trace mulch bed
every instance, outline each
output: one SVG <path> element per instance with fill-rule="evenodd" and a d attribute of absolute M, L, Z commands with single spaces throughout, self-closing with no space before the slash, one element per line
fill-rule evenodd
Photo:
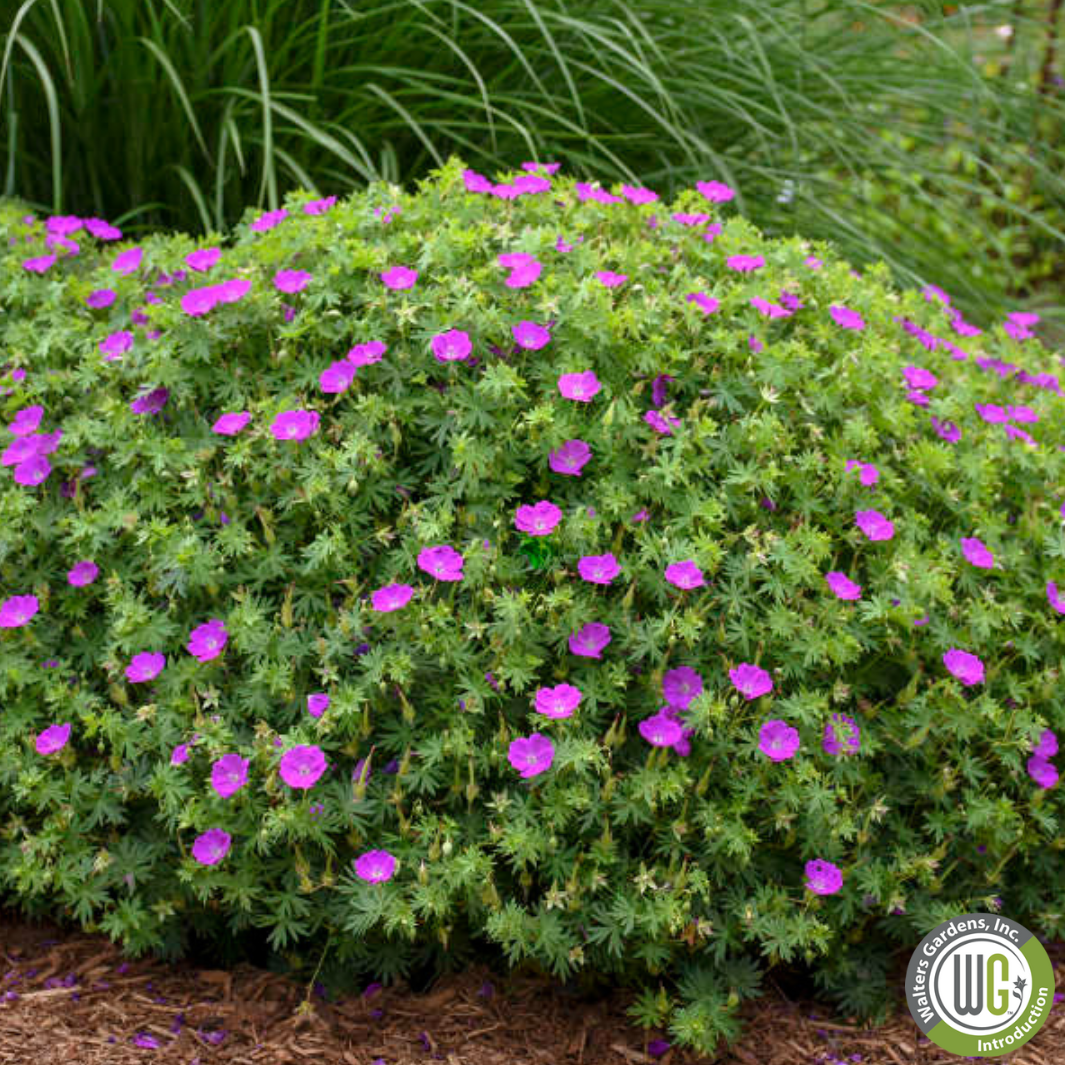
<path fill-rule="evenodd" d="M 966 1060 L 941 1051 L 922 1036 L 904 1006 L 890 1023 L 872 1031 L 833 1017 L 829 1007 L 786 994 L 771 976 L 764 998 L 744 1004 L 745 1033 L 737 1045 L 711 1060 L 673 1047 L 654 1057 L 652 1040 L 668 1039 L 667 1033 L 647 1033 L 631 1024 L 624 1011 L 633 996 L 620 991 L 605 999 L 591 1002 L 544 979 L 494 974 L 482 967 L 438 980 L 430 992 L 417 995 L 401 984 L 331 1002 L 287 976 L 241 964 L 230 971 L 201 969 L 187 962 L 167 964 L 149 959 L 129 960 L 105 935 L 68 931 L 0 909 L 0 949 L 5 963 L 0 988 L 0 1064 L 5 1065 L 121 1065 L 150 1062 L 199 1065 L 449 1065 L 743 1065 L 905 1065 Z M 1011 1055 L 983 1060 L 1019 1065 L 1059 1065 L 1065 1061 L 1065 1003 L 1061 1003 L 1032 1042 Z M 1065 990 L 1065 943 L 1049 945 L 1059 990 Z"/>

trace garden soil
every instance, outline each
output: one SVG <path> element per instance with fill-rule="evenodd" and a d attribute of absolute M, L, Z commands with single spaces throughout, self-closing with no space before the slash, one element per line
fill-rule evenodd
<path fill-rule="evenodd" d="M 669 1036 L 636 1028 L 624 1014 L 632 994 L 617 992 L 608 999 L 589 1001 L 545 979 L 494 974 L 481 967 L 438 980 L 426 994 L 415 994 L 402 984 L 333 1001 L 283 975 L 241 964 L 230 971 L 206 970 L 191 964 L 128 959 L 105 935 L 67 931 L 0 909 L 0 943 L 4 973 L 0 986 L 0 1065 L 121 1065 L 150 1062 L 171 1065 L 436 1065 L 733 1065 L 899 1065 L 966 1060 L 940 1050 L 922 1036 L 903 1004 L 888 1025 L 872 1030 L 833 1016 L 831 1009 L 788 992 L 770 975 L 765 996 L 742 1006 L 746 1033 L 736 1045 L 709 1059 L 673 1047 L 654 1057 L 652 1041 Z M 984 1060 L 1010 1065 L 1063 1065 L 1065 1061 L 1065 1002 L 1061 1002 L 1037 1037 L 1014 1054 Z M 1059 991 L 1065 991 L 1065 943 L 1048 945 Z"/>

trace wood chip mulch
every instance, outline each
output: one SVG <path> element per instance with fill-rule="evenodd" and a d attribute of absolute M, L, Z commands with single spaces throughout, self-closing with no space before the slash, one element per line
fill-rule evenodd
<path fill-rule="evenodd" d="M 654 1044 L 670 1036 L 636 1028 L 624 1013 L 633 996 L 620 990 L 604 1000 L 590 1001 L 544 979 L 494 974 L 482 966 L 438 980 L 429 993 L 416 995 L 402 984 L 335 1000 L 319 987 L 312 992 L 289 976 L 240 964 L 230 971 L 202 969 L 190 963 L 130 959 L 106 937 L 33 921 L 0 907 L 0 947 L 4 971 L 0 981 L 0 1065 L 126 1065 L 133 1062 L 196 1065 L 548 1065 L 908 1065 L 966 1060 L 940 1050 L 922 1036 L 900 1000 L 900 1012 L 885 1026 L 869 1030 L 834 1016 L 830 1007 L 785 993 L 771 975 L 766 995 L 741 1007 L 746 1029 L 738 1043 L 710 1058 Z M 986 1060 L 1012 1065 L 1062 1065 L 1065 1061 L 1065 1002 L 1060 1003 L 1036 1038 L 1013 1054 Z M 1059 991 L 1065 991 L 1065 945 L 1049 945 Z"/>

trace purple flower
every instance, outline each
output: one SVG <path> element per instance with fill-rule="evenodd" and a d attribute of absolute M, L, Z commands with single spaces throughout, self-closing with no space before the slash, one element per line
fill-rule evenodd
<path fill-rule="evenodd" d="M 535 698 L 536 711 L 552 719 L 561 719 L 570 717 L 581 701 L 582 695 L 580 689 L 568 684 L 562 683 L 552 688 L 548 687 L 542 687 L 537 690 Z"/>
<path fill-rule="evenodd" d="M 950 443 L 955 443 L 961 439 L 961 432 L 952 422 L 942 422 L 933 415 L 931 421 L 934 429 L 940 437 Z"/>
<path fill-rule="evenodd" d="M 178 744 L 172 752 L 170 763 L 172 765 L 179 765 L 184 763 L 188 760 L 189 754 L 188 744 Z"/>
<path fill-rule="evenodd" d="M 192 853 L 194 858 L 203 865 L 215 865 L 228 854 L 231 843 L 231 835 L 219 828 L 211 828 L 196 838 L 192 847 Z"/>
<path fill-rule="evenodd" d="M 774 761 L 780 761 L 790 759 L 800 747 L 800 738 L 798 730 L 787 725 L 783 720 L 775 719 L 764 723 L 760 729 L 758 750 Z"/>
<path fill-rule="evenodd" d="M 690 704 L 703 690 L 703 678 L 694 668 L 683 666 L 665 672 L 662 679 L 663 695 L 669 705 L 682 710 L 687 709 Z"/>
<path fill-rule="evenodd" d="M 373 850 L 362 853 L 354 862 L 357 875 L 366 882 L 377 883 L 388 881 L 393 875 L 397 864 L 394 856 L 385 850 Z"/>
<path fill-rule="evenodd" d="M 514 524 L 517 529 L 529 535 L 536 536 L 546 536 L 555 530 L 562 516 L 562 512 L 559 507 L 547 500 L 543 500 L 533 505 L 524 505 L 517 508 Z"/>
<path fill-rule="evenodd" d="M 136 271 L 141 264 L 143 253 L 142 249 L 138 247 L 133 247 L 117 255 L 112 264 L 112 270 L 117 273 L 126 274 Z"/>
<path fill-rule="evenodd" d="M 317 745 L 301 745 L 291 749 L 282 756 L 279 766 L 280 777 L 292 788 L 308 789 L 314 785 L 325 771 L 327 762 L 323 751 Z"/>
<path fill-rule="evenodd" d="M 278 440 L 303 440 L 314 434 L 319 426 L 320 416 L 317 411 L 299 409 L 280 412 L 276 417 L 270 427 L 272 435 Z"/>
<path fill-rule="evenodd" d="M 316 718 L 321 717 L 324 712 L 330 706 L 330 698 L 328 694 L 324 693 L 313 693 L 308 696 L 307 701 L 308 712 L 311 716 Z"/>
<path fill-rule="evenodd" d="M 432 547 L 423 549 L 418 556 L 417 562 L 419 569 L 438 580 L 445 581 L 460 581 L 462 577 L 463 556 L 448 545 L 437 545 Z"/>
<path fill-rule="evenodd" d="M 994 567 L 994 561 L 993 556 L 989 549 L 977 538 L 962 538 L 960 542 L 965 557 L 974 567 L 990 569 Z"/>
<path fill-rule="evenodd" d="M 313 216 L 321 215 L 327 212 L 337 201 L 336 195 L 313 201 L 304 204 L 303 209 L 305 214 Z"/>
<path fill-rule="evenodd" d="M 188 290 L 181 299 L 181 307 L 184 313 L 190 316 L 200 316 L 207 313 L 215 307 L 220 300 L 220 285 L 211 285 Z"/>
<path fill-rule="evenodd" d="M 133 334 L 124 330 L 112 333 L 99 343 L 98 348 L 105 357 L 105 361 L 113 361 L 119 358 L 132 347 L 134 339 Z"/>
<path fill-rule="evenodd" d="M 1030 777 L 1043 789 L 1047 789 L 1057 784 L 1059 777 L 1058 771 L 1049 761 L 1037 755 L 1032 755 L 1027 762 L 1027 771 Z"/>
<path fill-rule="evenodd" d="M 647 1053 L 653 1057 L 661 1057 L 671 1046 L 670 1042 L 660 1039 L 654 1039 L 649 1042 L 647 1046 Z"/>
<path fill-rule="evenodd" d="M 853 582 L 843 572 L 831 571 L 825 574 L 826 581 L 833 592 L 839 599 L 852 601 L 861 598 L 861 586 Z"/>
<path fill-rule="evenodd" d="M 218 418 L 212 427 L 212 432 L 217 434 L 230 436 L 235 435 L 242 431 L 251 419 L 250 413 L 246 411 L 227 413 Z"/>
<path fill-rule="evenodd" d="M 551 339 L 549 330 L 545 327 L 531 321 L 524 320 L 512 327 L 511 331 L 514 340 L 521 348 L 529 350 L 538 350 L 544 347 Z"/>
<path fill-rule="evenodd" d="M 221 250 L 215 247 L 204 249 L 198 249 L 187 255 L 184 261 L 192 270 L 199 272 L 205 272 L 217 264 L 221 256 Z"/>
<path fill-rule="evenodd" d="M 387 345 L 379 341 L 372 341 L 356 345 L 350 349 L 346 356 L 347 360 L 356 366 L 370 365 L 379 362 L 387 349 Z"/>
<path fill-rule="evenodd" d="M 537 732 L 526 738 L 518 738 L 511 742 L 508 751 L 508 760 L 513 767 L 518 770 L 524 780 L 544 772 L 552 765 L 554 754 L 554 746 L 549 738 Z"/>
<path fill-rule="evenodd" d="M 1046 585 L 1046 592 L 1049 602 L 1053 609 L 1060 613 L 1065 614 L 1065 602 L 1060 599 L 1058 595 L 1058 590 L 1055 582 L 1048 581 Z"/>
<path fill-rule="evenodd" d="M 42 755 L 48 755 L 56 752 L 65 747 L 69 739 L 71 728 L 70 722 L 59 725 L 53 724 L 42 731 L 36 738 L 36 751 Z"/>
<path fill-rule="evenodd" d="M 591 583 L 604 584 L 610 584 L 614 577 L 619 574 L 620 568 L 617 559 L 613 554 L 608 552 L 602 555 L 592 556 L 582 556 L 578 562 L 578 571 L 582 579 Z"/>
<path fill-rule="evenodd" d="M 938 384 L 938 380 L 935 375 L 926 369 L 919 367 L 910 365 L 905 367 L 902 372 L 911 388 L 922 390 L 927 390 L 933 388 Z"/>
<path fill-rule="evenodd" d="M 585 403 L 589 403 L 596 394 L 600 391 L 602 386 L 593 370 L 571 373 L 560 375 L 557 381 L 559 392 L 566 398 Z"/>
<path fill-rule="evenodd" d="M 735 192 L 729 185 L 716 181 L 701 181 L 696 183 L 697 190 L 711 203 L 720 203 L 727 202 L 733 199 Z"/>
<path fill-rule="evenodd" d="M 432 352 L 439 362 L 462 361 L 470 355 L 472 348 L 471 340 L 468 333 L 457 329 L 453 329 L 434 336 L 431 341 Z"/>
<path fill-rule="evenodd" d="M 830 313 L 835 322 L 843 328 L 861 330 L 865 329 L 865 324 L 859 313 L 847 308 L 843 306 L 830 305 Z"/>
<path fill-rule="evenodd" d="M 415 589 L 411 585 L 394 583 L 376 590 L 371 595 L 371 604 L 373 609 L 379 612 L 390 612 L 401 608 L 409 602 Z"/>
<path fill-rule="evenodd" d="M 567 441 L 558 449 L 549 453 L 549 466 L 552 471 L 565 475 L 580 476 L 581 470 L 591 457 L 591 450 L 587 443 L 579 439 L 572 439 Z"/>
<path fill-rule="evenodd" d="M 1058 750 L 1058 741 L 1055 733 L 1051 729 L 1047 729 L 1042 732 L 1038 741 L 1032 748 L 1032 752 L 1041 758 L 1048 759 L 1057 754 Z"/>
<path fill-rule="evenodd" d="M 164 654 L 156 652 L 144 652 L 134 655 L 125 671 L 127 679 L 133 683 L 143 683 L 154 679 L 165 668 L 166 659 Z"/>
<path fill-rule="evenodd" d="M 855 522 L 865 535 L 872 541 L 880 541 L 893 539 L 895 529 L 893 523 L 877 510 L 863 510 L 855 513 Z"/>
<path fill-rule="evenodd" d="M 709 314 L 717 312 L 720 306 L 719 300 L 701 291 L 687 294 L 686 301 L 695 303 L 705 314 Z"/>
<path fill-rule="evenodd" d="M 250 230 L 257 232 L 264 232 L 273 228 L 289 216 L 286 208 L 282 208 L 277 210 L 266 212 L 250 224 Z"/>
<path fill-rule="evenodd" d="M 214 762 L 212 767 L 211 782 L 216 793 L 223 798 L 228 798 L 237 792 L 247 782 L 250 760 L 242 758 L 237 754 L 233 753 L 223 756 Z"/>
<path fill-rule="evenodd" d="M 25 486 L 36 486 L 46 480 L 52 469 L 51 465 L 42 453 L 37 452 L 16 465 L 14 476 L 16 483 Z"/>
<path fill-rule="evenodd" d="M 773 682 L 768 672 L 753 664 L 742 663 L 735 668 L 729 670 L 729 676 L 734 686 L 746 699 L 751 700 L 761 697 L 773 689 Z"/>
<path fill-rule="evenodd" d="M 598 280 L 606 287 L 610 288 L 619 286 L 623 284 L 628 280 L 627 275 L 620 274 L 610 271 L 597 271 L 595 275 Z"/>
<path fill-rule="evenodd" d="M 29 259 L 23 261 L 22 265 L 25 270 L 42 274 L 53 266 L 57 260 L 57 256 L 53 255 L 46 255 Z"/>
<path fill-rule="evenodd" d="M 579 631 L 571 634 L 569 638 L 569 650 L 575 655 L 584 657 L 601 658 L 601 653 L 604 647 L 611 642 L 612 637 L 608 625 L 596 622 L 591 622 L 585 624 Z"/>
<path fill-rule="evenodd" d="M 860 730 L 855 720 L 849 716 L 839 713 L 834 713 L 831 719 L 825 723 L 822 741 L 823 750 L 828 754 L 835 756 L 842 754 L 846 755 L 855 754 L 860 750 Z"/>
<path fill-rule="evenodd" d="M 319 384 L 322 391 L 327 394 L 340 394 L 347 390 L 353 382 L 358 368 L 346 359 L 335 361 L 319 375 Z"/>
<path fill-rule="evenodd" d="M 116 294 L 113 289 L 105 288 L 92 291 L 85 300 L 86 305 L 93 309 L 103 309 L 113 304 L 116 298 Z"/>
<path fill-rule="evenodd" d="M 972 686 L 983 682 L 985 675 L 984 663 L 976 655 L 952 647 L 943 656 L 943 662 L 949 672 L 958 679 L 965 686 Z"/>
<path fill-rule="evenodd" d="M 729 257 L 726 261 L 726 265 L 731 269 L 738 272 L 752 272 L 764 266 L 765 260 L 764 256 L 735 255 Z"/>
<path fill-rule="evenodd" d="M 169 390 L 165 388 L 157 388 L 137 398 L 129 405 L 132 412 L 139 414 L 155 414 L 162 410 L 169 398 Z"/>
<path fill-rule="evenodd" d="M 220 655 L 227 642 L 228 636 L 223 620 L 212 619 L 192 630 L 187 647 L 188 651 L 201 662 L 211 661 Z"/>
<path fill-rule="evenodd" d="M 640 722 L 638 728 L 641 735 L 647 742 L 656 747 L 671 747 L 682 738 L 682 727 L 679 722 L 660 711 L 654 715 Z"/>
<path fill-rule="evenodd" d="M 35 432 L 40 424 L 44 411 L 43 406 L 36 405 L 18 410 L 13 420 L 8 427 L 10 433 L 15 436 L 26 436 Z"/>
<path fill-rule="evenodd" d="M 833 864 L 823 859 L 816 859 L 806 863 L 804 870 L 806 878 L 805 887 L 812 892 L 819 895 L 829 895 L 838 892 L 842 886 L 843 879 L 841 870 Z"/>
<path fill-rule="evenodd" d="M 279 270 L 274 276 L 274 287 L 280 292 L 302 292 L 311 281 L 311 275 L 305 270 Z"/>
<path fill-rule="evenodd" d="M 397 266 L 391 268 L 380 275 L 382 281 L 388 289 L 399 291 L 413 289 L 419 275 L 416 271 L 402 266 Z"/>
<path fill-rule="evenodd" d="M 16 595 L 9 598 L 0 605 L 0 627 L 7 628 L 16 628 L 25 625 L 35 616 L 39 609 L 39 602 L 36 596 L 30 595 Z"/>
<path fill-rule="evenodd" d="M 694 561 L 691 559 L 669 564 L 664 571 L 664 577 L 670 583 L 683 590 L 688 590 L 698 587 L 705 586 L 705 579 L 702 572 Z"/>

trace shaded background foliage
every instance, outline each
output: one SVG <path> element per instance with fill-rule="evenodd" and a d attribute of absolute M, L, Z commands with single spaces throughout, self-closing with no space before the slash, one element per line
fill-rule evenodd
<path fill-rule="evenodd" d="M 375 178 L 408 185 L 455 151 L 488 174 L 527 158 L 559 158 L 570 173 L 649 184 L 666 197 L 711 176 L 737 187 L 737 208 L 766 232 L 833 240 L 857 265 L 883 258 L 901 284 L 938 283 L 971 315 L 1036 305 L 1051 328 L 1065 320 L 1060 292 L 1065 251 L 1065 158 L 1061 151 L 1065 97 L 1053 75 L 1053 4 L 990 3 L 964 6 L 761 0 L 647 0 L 636 5 L 617 0 L 398 0 L 389 4 L 343 0 L 89 0 L 25 0 L 6 20 L 0 98 L 0 170 L 4 191 L 48 210 L 106 217 L 133 233 L 160 227 L 225 232 L 249 203 L 275 209 L 287 188 L 342 194 Z M 1017 30 L 1007 43 L 988 30 L 1007 21 Z"/>

